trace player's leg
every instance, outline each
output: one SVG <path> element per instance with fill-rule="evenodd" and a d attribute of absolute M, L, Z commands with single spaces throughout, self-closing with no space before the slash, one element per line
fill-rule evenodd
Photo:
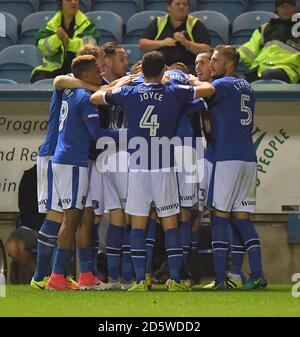
<path fill-rule="evenodd" d="M 151 274 L 153 259 L 153 254 L 156 238 L 157 215 L 153 207 L 150 211 L 150 215 L 149 215 L 147 231 L 146 236 L 146 280 L 148 288 L 151 288 L 152 284 L 151 278 Z"/>
<path fill-rule="evenodd" d="M 226 281 L 227 276 L 226 276 L 228 256 L 229 240 L 229 217 L 230 213 L 214 209 L 212 217 L 212 244 L 213 250 L 214 266 L 216 277 L 216 287 L 223 288 Z"/>
<path fill-rule="evenodd" d="M 57 244 L 58 233 L 63 219 L 63 214 L 56 187 L 53 180 L 53 174 L 51 158 L 49 157 L 37 157 L 37 174 L 38 204 L 40 213 L 47 213 L 44 221 L 39 231 L 37 253 L 36 267 L 34 275 L 31 281 L 31 286 L 36 288 L 36 284 L 39 289 L 44 288 L 48 279 L 50 266 L 52 257 Z"/>
<path fill-rule="evenodd" d="M 147 291 L 148 289 L 146 282 L 146 243 L 145 239 L 146 235 L 146 231 L 148 220 L 148 216 L 137 216 L 131 215 L 132 228 L 130 242 L 132 260 L 136 276 L 136 279 L 133 285 L 128 291 Z"/>
<path fill-rule="evenodd" d="M 125 221 L 125 215 L 123 209 L 118 208 L 116 209 L 110 209 L 110 223 L 108 229 L 106 241 L 107 256 L 108 270 L 108 283 L 111 284 L 112 288 L 119 287 L 120 281 L 120 266 L 121 256 L 122 242 L 124 233 Z"/>
<path fill-rule="evenodd" d="M 81 289 L 98 289 L 93 272 L 93 257 L 92 238 L 94 223 L 95 216 L 94 211 L 92 207 L 85 207 L 83 211 L 80 224 L 76 234 L 77 248 L 79 259 L 80 270 L 79 283 Z M 89 206 L 89 203 L 86 205 Z"/>
<path fill-rule="evenodd" d="M 239 232 L 234 223 L 234 221 L 232 217 L 231 216 L 230 225 L 231 223 L 232 235 L 232 240 L 230 245 L 231 251 L 231 262 L 230 271 L 228 274 L 228 282 L 232 284 L 235 288 L 242 288 L 243 285 L 241 276 L 244 257 L 245 251 L 244 242 Z"/>
<path fill-rule="evenodd" d="M 91 165 L 90 180 L 89 189 L 90 197 L 92 204 L 94 210 L 95 216 L 92 233 L 92 248 L 93 270 L 93 275 L 94 273 L 96 283 L 101 283 L 100 274 L 97 265 L 99 245 L 99 225 L 101 221 L 101 217 L 104 213 L 104 196 L 103 177 L 103 173 L 98 170 L 96 166 L 96 162 L 91 160 Z"/>
<path fill-rule="evenodd" d="M 35 288 L 44 288 L 47 281 L 48 281 L 51 262 L 55 249 L 57 246 L 57 240 L 58 234 L 63 218 L 63 213 L 50 209 L 47 212 L 46 217 L 39 231 L 38 236 L 37 258 L 36 262 L 36 266 L 34 275 L 31 281 L 31 286 Z"/>
<path fill-rule="evenodd" d="M 146 278 L 146 230 L 148 222 L 148 216 L 153 198 L 151 176 L 151 171 L 145 172 L 130 170 L 128 177 L 128 188 L 126 208 L 126 213 L 130 214 L 132 227 L 131 231 L 130 244 L 133 265 L 136 276 L 136 280 L 128 291 L 147 291 L 148 289 L 145 278 Z M 140 186 L 138 191 L 135 186 Z"/>
<path fill-rule="evenodd" d="M 121 258 L 122 244 L 126 222 L 125 214 L 124 210 L 126 202 L 127 184 L 128 173 L 126 167 L 122 170 L 123 160 L 122 162 L 123 154 L 118 152 L 112 155 L 108 159 L 108 163 L 109 167 L 108 171 L 104 172 L 103 177 L 105 208 L 105 209 L 109 210 L 110 216 L 110 222 L 107 234 L 106 241 L 108 272 L 108 279 L 109 287 L 114 288 L 120 288 L 121 264 Z M 126 163 L 128 154 L 125 151 L 124 156 L 124 160 Z"/>
<path fill-rule="evenodd" d="M 254 226 L 249 217 L 249 213 L 245 212 L 234 212 L 233 214 L 234 218 L 233 222 L 235 226 L 239 232 L 245 244 L 245 247 L 247 251 L 249 264 L 251 273 L 249 280 L 248 279 L 242 288 L 246 289 L 265 288 L 267 284 L 266 280 L 264 279 L 262 266 L 262 262 L 260 242 L 259 236 Z"/>
<path fill-rule="evenodd" d="M 61 201 L 64 214 L 63 215 L 63 221 L 58 234 L 57 246 L 51 275 L 46 287 L 47 289 L 66 290 L 72 287 L 66 280 L 64 275 L 66 267 L 70 261 L 73 249 L 77 227 L 81 220 L 82 209 L 84 208 L 88 190 L 88 168 L 61 164 L 53 164 L 54 181 Z"/>
<path fill-rule="evenodd" d="M 156 207 L 156 211 L 161 221 L 165 234 L 165 248 L 167 253 L 170 278 L 167 285 L 169 291 L 174 291 L 189 290 L 184 281 L 181 281 L 180 272 L 183 265 L 183 251 L 180 236 L 180 231 L 178 225 L 178 215 L 180 211 L 178 189 L 176 174 L 172 168 L 170 172 L 158 172 L 152 173 L 151 180 L 152 178 L 152 188 L 154 192 L 154 202 Z"/>
<path fill-rule="evenodd" d="M 233 208 L 233 223 L 235 227 L 239 232 L 243 241 L 248 254 L 249 263 L 251 272 L 249 280 L 244 285 L 244 289 L 249 289 L 262 288 L 266 286 L 266 282 L 263 276 L 260 242 L 258 234 L 249 217 L 249 213 L 254 211 L 256 206 L 256 162 L 242 162 L 242 174 L 239 183 L 239 193 L 237 194 Z"/>
<path fill-rule="evenodd" d="M 123 240 L 122 239 L 121 261 L 121 288 L 125 290 L 126 289 L 127 289 L 131 286 L 133 279 L 133 271 L 132 258 L 130 248 L 131 223 L 131 217 L 127 214 L 125 212 L 126 225 L 124 229 Z"/>
<path fill-rule="evenodd" d="M 227 288 L 226 277 L 227 279 L 226 273 L 228 257 L 229 241 L 229 218 L 236 196 L 238 193 L 237 178 L 240 174 L 240 163 L 231 161 L 230 162 L 224 161 L 226 162 L 216 162 L 213 169 L 212 178 L 212 186 L 210 186 L 210 191 L 213 191 L 213 199 L 212 204 L 214 208 L 212 214 L 212 246 L 213 250 L 214 266 L 216 277 L 216 289 L 220 289 Z"/>

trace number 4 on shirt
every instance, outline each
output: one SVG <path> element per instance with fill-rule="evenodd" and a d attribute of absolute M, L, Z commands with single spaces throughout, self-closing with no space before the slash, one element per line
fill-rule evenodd
<path fill-rule="evenodd" d="M 154 109 L 156 107 L 153 105 L 148 105 L 140 121 L 139 127 L 142 128 L 149 128 L 150 130 L 150 136 L 156 136 L 157 130 L 158 129 L 160 125 L 157 120 L 158 119 L 158 115 L 156 114 L 151 115 Z M 150 115 L 151 116 L 151 120 L 150 117 Z"/>

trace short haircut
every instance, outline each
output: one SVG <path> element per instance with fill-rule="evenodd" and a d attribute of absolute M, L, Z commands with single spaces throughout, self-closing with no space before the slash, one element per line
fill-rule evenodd
<path fill-rule="evenodd" d="M 73 59 L 71 67 L 72 69 L 72 71 L 75 77 L 81 79 L 84 72 L 88 71 L 91 69 L 92 65 L 96 65 L 96 60 L 95 56 L 91 55 L 80 55 Z"/>
<path fill-rule="evenodd" d="M 214 52 L 214 48 L 209 48 L 207 49 L 201 49 L 198 53 L 197 55 L 202 54 L 206 54 L 209 59 L 211 59 L 212 56 Z"/>
<path fill-rule="evenodd" d="M 167 5 L 170 6 L 174 0 L 167 0 Z M 189 0 L 188 0 L 188 4 L 189 4 Z"/>
<path fill-rule="evenodd" d="M 187 74 L 191 73 L 190 72 L 189 68 L 183 63 L 181 62 L 176 62 L 174 63 L 168 67 L 168 70 L 180 70 L 185 73 Z"/>
<path fill-rule="evenodd" d="M 103 56 L 104 58 L 104 53 L 102 49 L 98 46 L 96 46 L 90 43 L 83 46 L 78 52 L 76 56 L 85 55 L 92 55 L 96 58 L 100 57 L 98 56 Z"/>
<path fill-rule="evenodd" d="M 116 50 L 119 49 L 123 49 L 123 47 L 119 44 L 115 42 L 107 42 L 101 46 L 101 48 L 104 52 L 105 56 L 109 56 L 114 55 L 116 54 Z"/>
<path fill-rule="evenodd" d="M 130 74 L 136 74 L 140 72 L 140 69 L 142 65 L 142 60 L 140 60 L 138 61 L 132 65 L 130 70 Z"/>
<path fill-rule="evenodd" d="M 158 77 L 162 72 L 165 66 L 165 62 L 162 53 L 157 51 L 150 51 L 152 52 L 148 52 L 143 56 L 142 61 L 142 70 L 145 77 L 148 78 Z"/>
<path fill-rule="evenodd" d="M 216 51 L 219 51 L 226 59 L 227 60 L 232 61 L 235 69 L 236 69 L 240 59 L 240 55 L 237 49 L 237 48 L 234 47 L 230 45 L 219 45 L 213 49 Z"/>

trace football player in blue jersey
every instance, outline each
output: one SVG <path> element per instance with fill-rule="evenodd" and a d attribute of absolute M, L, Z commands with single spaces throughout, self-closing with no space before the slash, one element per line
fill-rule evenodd
<path fill-rule="evenodd" d="M 208 113 L 204 113 L 202 116 L 202 124 L 206 142 L 205 157 L 204 161 L 205 171 L 203 180 L 199 184 L 199 203 L 202 203 L 202 206 L 208 207 L 207 202 L 207 197 L 213 166 L 213 147 L 211 139 L 211 127 Z M 227 280 L 228 285 L 234 289 L 242 288 L 243 284 L 240 275 L 243 261 L 244 251 L 243 243 L 238 232 L 232 228 L 232 242 L 230 243 L 231 255 L 231 260 L 230 271 Z M 205 50 L 197 55 L 195 62 L 195 70 L 198 78 L 202 81 L 212 82 L 210 66 L 210 60 L 214 51 L 212 48 L 208 50 Z M 192 231 L 192 252 L 195 252 L 199 239 L 199 235 L 200 219 L 194 219 Z M 214 281 L 204 286 L 203 288 L 208 289 L 214 288 L 215 284 L 215 279 Z"/>
<path fill-rule="evenodd" d="M 213 209 L 212 224 L 212 241 L 216 279 L 214 290 L 225 290 L 230 288 L 226 280 L 226 271 L 229 240 L 229 224 L 230 218 L 232 225 L 240 234 L 247 249 L 251 274 L 249 279 L 242 288 L 247 289 L 263 288 L 267 285 L 263 275 L 259 237 L 248 215 L 255 210 L 256 200 L 256 154 L 252 139 L 252 133 L 255 103 L 254 93 L 249 83 L 243 79 L 238 79 L 235 75 L 237 65 L 239 61 L 239 53 L 233 46 L 225 45 L 216 46 L 210 62 L 211 74 L 213 78 L 212 84 L 215 89 L 215 93 L 209 100 L 209 109 L 212 131 L 212 138 L 214 162 L 212 181 L 210 188 Z"/>
<path fill-rule="evenodd" d="M 177 123 L 182 107 L 195 98 L 208 96 L 214 93 L 214 89 L 209 83 L 201 82 L 192 75 L 189 79 L 189 84 L 198 84 L 194 87 L 187 85 L 177 86 L 173 84 L 162 85 L 161 81 L 165 70 L 165 64 L 161 53 L 155 51 L 144 54 L 142 64 L 144 83 L 132 87 L 125 86 L 109 93 L 99 91 L 92 95 L 91 100 L 94 104 L 106 104 L 111 102 L 121 105 L 128 119 L 128 132 L 130 157 L 126 211 L 132 217 L 132 228 L 130 245 L 133 263 L 136 275 L 136 281 L 129 291 L 148 291 L 145 279 L 145 258 L 146 254 L 145 243 L 145 230 L 147 226 L 149 211 L 153 201 L 157 214 L 160 218 L 165 231 L 165 244 L 168 255 L 170 278 L 167 286 L 170 291 L 188 290 L 185 283 L 180 281 L 179 273 L 182 266 L 182 249 L 178 230 L 177 219 L 179 208 L 178 188 L 174 168 L 174 154 L 171 150 L 169 155 L 156 152 L 157 148 L 153 144 L 163 138 L 170 141 L 176 134 Z M 133 151 L 135 142 L 142 146 L 139 154 Z"/>
<path fill-rule="evenodd" d="M 50 106 L 50 114 L 48 123 L 47 134 L 43 143 L 40 147 L 37 159 L 38 189 L 38 204 L 40 213 L 47 213 L 46 218 L 39 232 L 36 270 L 30 284 L 34 289 L 44 289 L 49 277 L 49 271 L 51 258 L 57 242 L 57 236 L 62 220 L 62 210 L 54 183 L 53 182 L 53 177 L 51 161 L 54 154 L 57 142 L 58 134 L 59 117 L 64 87 L 61 85 L 65 78 L 68 83 L 72 78 L 71 85 L 81 86 L 93 91 L 97 90 L 99 86 L 95 86 L 88 83 L 84 83 L 79 79 L 68 76 L 58 76 L 54 81 L 55 89 L 52 96 Z M 91 55 L 95 56 L 100 67 L 104 61 L 103 53 L 101 49 L 92 45 L 84 45 L 77 54 L 82 55 Z M 70 287 L 76 286 L 75 282 L 70 278 Z"/>
<path fill-rule="evenodd" d="M 68 89 L 64 91 L 61 106 L 59 124 L 58 128 L 59 132 L 57 144 L 53 158 L 53 173 L 54 181 L 63 211 L 63 221 L 58 234 L 57 249 L 55 254 L 53 267 L 51 276 L 46 285 L 46 289 L 59 290 L 68 290 L 69 288 L 66 280 L 64 276 L 64 270 L 70 258 L 75 237 L 75 233 L 81 218 L 81 212 L 85 205 L 88 191 L 88 155 L 90 146 L 93 139 L 96 140 L 104 135 L 110 136 L 113 134 L 100 128 L 98 109 L 90 103 L 89 99 L 91 94 L 87 89 L 79 89 Z M 94 56 L 90 55 L 81 55 L 74 59 L 72 63 L 72 70 L 75 77 L 96 86 L 100 83 L 102 74 Z M 86 270 L 92 270 L 92 256 L 91 251 L 85 250 L 81 255 L 81 266 L 85 266 Z"/>

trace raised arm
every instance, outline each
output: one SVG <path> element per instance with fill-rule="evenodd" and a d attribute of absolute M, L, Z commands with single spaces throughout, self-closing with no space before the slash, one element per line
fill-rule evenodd
<path fill-rule="evenodd" d="M 206 82 L 202 82 L 196 77 L 192 75 L 189 75 L 188 80 L 191 85 L 195 86 L 195 98 L 206 97 L 213 95 L 215 93 L 215 89 L 210 83 Z"/>
<path fill-rule="evenodd" d="M 93 92 L 98 90 L 100 86 L 95 86 L 87 83 L 77 78 L 71 76 L 65 75 L 60 75 L 56 77 L 55 78 L 53 83 L 56 90 L 63 90 L 67 88 L 73 89 L 78 88 L 85 88 L 88 90 L 93 91 Z"/>

